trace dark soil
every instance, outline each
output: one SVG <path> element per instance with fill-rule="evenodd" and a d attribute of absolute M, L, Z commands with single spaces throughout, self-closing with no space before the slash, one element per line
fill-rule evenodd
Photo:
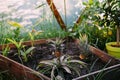
<path fill-rule="evenodd" d="M 16 61 L 25 65 L 26 66 L 31 68 L 35 70 L 39 70 L 37 69 L 38 63 L 42 60 L 50 60 L 56 57 L 51 53 L 56 50 L 52 46 L 48 44 L 39 44 L 41 45 L 37 45 L 33 46 L 36 48 L 28 55 L 28 60 L 29 61 L 25 62 L 21 59 L 19 58 L 17 54 L 17 50 L 16 49 L 12 49 L 9 53 L 8 57 Z M 64 48 L 62 52 L 62 56 L 64 54 L 70 55 L 75 57 L 75 59 L 77 59 L 81 60 L 79 57 L 80 54 L 83 53 L 81 54 L 85 53 L 85 49 L 82 49 L 84 48 L 77 45 L 73 42 L 69 41 L 70 42 L 66 42 L 63 44 Z M 93 68 L 92 71 L 89 72 L 91 72 L 101 69 L 106 65 L 94 55 L 92 54 L 88 51 L 86 52 L 88 52 L 87 57 L 86 59 L 82 59 L 82 61 L 86 62 L 89 70 L 93 64 L 94 63 L 95 63 Z M 84 68 L 81 70 L 81 75 L 87 74 L 88 72 L 88 70 Z M 70 76 L 70 74 L 66 74 L 67 76 L 66 80 L 70 80 L 71 77 L 71 79 L 76 77 L 78 76 Z M 27 46 L 26 49 L 27 49 L 32 46 Z"/>
<path fill-rule="evenodd" d="M 15 80 L 17 79 L 13 76 L 15 75 L 10 74 L 9 71 L 5 70 L 7 71 L 1 71 L 0 69 L 0 80 L 9 80 L 7 79 L 11 80 Z"/>
<path fill-rule="evenodd" d="M 117 45 L 112 45 L 110 46 L 120 48 L 120 45 L 115 44 Z"/>

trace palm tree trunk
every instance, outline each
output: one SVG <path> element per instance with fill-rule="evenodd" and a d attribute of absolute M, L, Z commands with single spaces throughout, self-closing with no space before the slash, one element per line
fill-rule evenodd
<path fill-rule="evenodd" d="M 120 38 L 120 27 L 118 25 L 117 30 L 117 46 L 120 46 L 120 42 L 119 44 Z"/>

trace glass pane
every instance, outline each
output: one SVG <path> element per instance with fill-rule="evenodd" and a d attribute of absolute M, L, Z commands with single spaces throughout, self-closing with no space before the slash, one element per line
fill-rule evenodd
<path fill-rule="evenodd" d="M 4 19 L 15 19 L 21 23 L 21 24 L 26 26 L 27 25 L 33 25 L 31 24 L 35 23 L 36 20 L 34 19 L 39 18 L 45 18 L 44 20 L 46 21 L 45 19 L 47 19 L 52 20 L 50 19 L 54 17 L 51 17 L 52 13 L 49 7 L 46 2 L 46 0 L 4 0 L 6 1 L 0 0 L 0 13 L 2 17 L 3 13 L 5 15 Z M 64 20 L 65 24 L 69 26 L 69 25 L 73 25 L 73 24 L 77 19 L 80 13 L 81 9 L 85 8 L 84 7 L 82 4 L 83 1 L 88 1 L 86 0 L 53 0 L 54 3 L 61 15 L 63 20 Z M 35 8 L 38 6 L 41 5 L 41 7 L 37 9 Z M 56 24 L 56 21 L 54 20 L 55 22 L 54 23 Z M 8 15 L 10 16 L 5 16 Z"/>
<path fill-rule="evenodd" d="M 78 19 L 80 12 L 84 7 L 82 3 L 84 1 L 88 1 L 86 0 L 53 0 L 58 10 L 61 15 L 63 20 L 64 20 L 65 24 L 69 26 L 73 25 L 74 22 Z"/>
<path fill-rule="evenodd" d="M 41 26 L 42 24 L 48 26 L 46 25 L 50 25 L 47 23 L 49 23 L 54 26 L 57 25 L 58 25 L 48 5 L 47 4 L 46 0 L 4 0 L 6 1 L 0 0 L 0 18 L 1 16 L 0 20 L 4 19 L 7 20 L 14 20 L 20 22 L 20 24 L 24 25 L 22 26 L 27 26 L 29 29 L 29 27 L 34 25 L 37 22 L 41 23 Z M 38 8 L 36 7 L 41 6 Z"/>

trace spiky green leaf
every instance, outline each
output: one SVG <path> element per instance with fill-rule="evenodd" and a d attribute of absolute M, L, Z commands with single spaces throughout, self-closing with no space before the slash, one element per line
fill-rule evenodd
<path fill-rule="evenodd" d="M 66 72 L 71 74 L 72 73 L 69 67 L 65 66 L 63 66 L 63 68 Z"/>
<path fill-rule="evenodd" d="M 85 67 L 86 67 L 86 63 L 82 61 L 78 60 L 69 60 L 68 63 L 78 63 L 84 66 Z"/>
<path fill-rule="evenodd" d="M 36 9 L 41 7 L 45 5 L 45 3 L 41 4 L 40 5 L 36 7 Z"/>
<path fill-rule="evenodd" d="M 43 64 L 49 65 L 53 66 L 54 64 L 53 65 L 53 60 L 44 60 L 46 61 L 41 61 L 40 64 L 42 63 Z"/>
<path fill-rule="evenodd" d="M 25 53 L 26 55 L 30 53 L 35 47 L 31 47 L 25 51 Z"/>
<path fill-rule="evenodd" d="M 13 21 L 8 21 L 8 24 L 12 25 L 11 26 L 19 28 L 23 27 L 20 23 Z"/>

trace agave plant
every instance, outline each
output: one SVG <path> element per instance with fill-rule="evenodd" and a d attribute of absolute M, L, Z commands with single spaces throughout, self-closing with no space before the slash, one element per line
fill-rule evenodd
<path fill-rule="evenodd" d="M 50 69 L 48 70 L 51 70 L 51 80 L 55 80 L 59 78 L 62 78 L 60 79 L 65 80 L 65 76 L 64 73 L 67 72 L 65 73 L 76 75 L 76 73 L 79 77 L 80 75 L 80 69 L 84 67 L 88 67 L 85 65 L 87 64 L 82 61 L 73 59 L 72 57 L 67 55 L 63 55 L 63 56 L 56 58 L 55 58 L 52 60 L 48 60 L 42 61 L 39 63 L 39 67 L 44 66 L 42 64 L 46 65 L 48 69 L 49 67 Z"/>

